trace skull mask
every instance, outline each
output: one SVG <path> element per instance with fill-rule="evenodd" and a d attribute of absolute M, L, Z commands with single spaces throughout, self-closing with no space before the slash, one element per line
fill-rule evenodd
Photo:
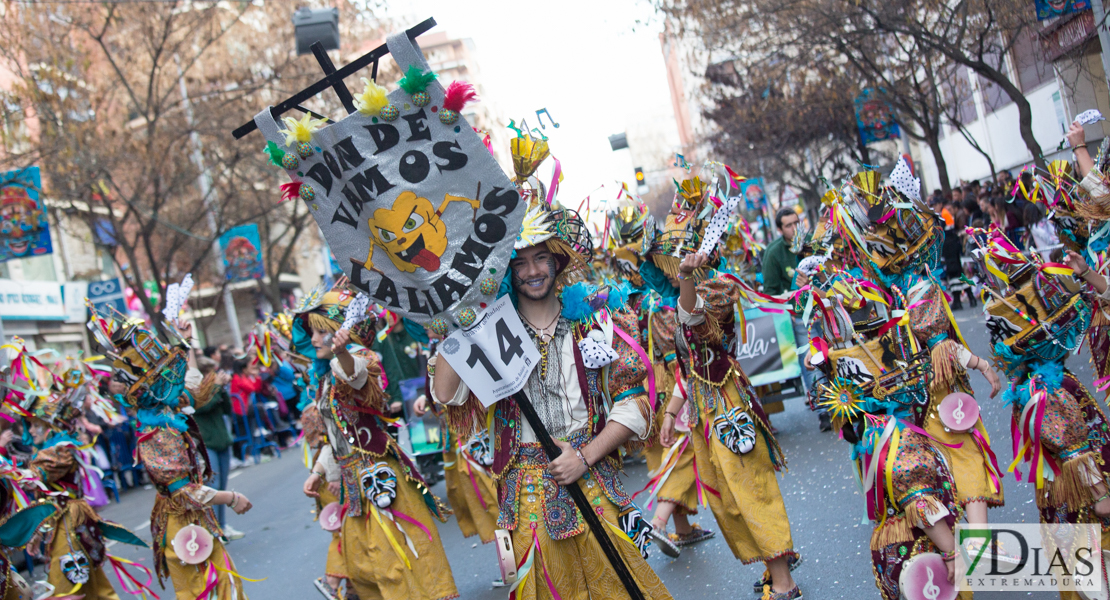
<path fill-rule="evenodd" d="M 71 583 L 78 584 L 84 584 L 88 582 L 90 578 L 90 565 L 88 559 L 84 553 L 80 551 L 74 551 L 69 554 L 64 555 L 59 559 L 59 563 L 64 575 Z"/>
<path fill-rule="evenodd" d="M 485 430 L 472 437 L 466 445 L 465 450 L 476 462 L 485 467 L 490 467 L 493 463 L 493 456 L 491 451 L 488 430 Z"/>
<path fill-rule="evenodd" d="M 714 421 L 714 430 L 721 443 L 731 451 L 737 454 L 746 454 L 754 448 L 755 440 L 755 426 L 751 416 L 740 408 L 736 407 L 717 417 Z"/>
<path fill-rule="evenodd" d="M 397 478 L 394 471 L 384 462 L 377 462 L 372 467 L 361 470 L 360 479 L 364 495 L 378 507 L 383 509 L 389 507 L 397 496 Z"/>
<path fill-rule="evenodd" d="M 654 528 L 649 522 L 642 518 L 641 512 L 638 509 L 634 508 L 618 518 L 618 524 L 621 530 L 625 532 L 638 549 L 644 558 L 648 558 L 648 547 L 651 539 L 650 534 Z"/>

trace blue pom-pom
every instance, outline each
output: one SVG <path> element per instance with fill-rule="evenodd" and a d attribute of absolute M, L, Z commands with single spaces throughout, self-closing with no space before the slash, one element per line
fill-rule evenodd
<path fill-rule="evenodd" d="M 588 318 L 594 313 L 585 299 L 596 290 L 596 286 L 591 285 L 584 282 L 579 282 L 569 286 L 565 287 L 561 297 L 563 305 L 562 316 L 567 319 L 573 321 L 580 321 Z"/>

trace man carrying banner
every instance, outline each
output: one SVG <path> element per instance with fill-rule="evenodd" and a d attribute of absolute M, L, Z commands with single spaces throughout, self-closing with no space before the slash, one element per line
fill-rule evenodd
<path fill-rule="evenodd" d="M 644 385 L 649 367 L 623 332 L 635 332 L 634 316 L 616 311 L 626 300 L 615 293 L 607 298 L 595 288 L 582 283 L 567 287 L 588 262 L 592 252 L 587 232 L 578 215 L 568 210 L 551 211 L 542 201 L 530 211 L 510 265 L 511 293 L 516 295 L 518 313 L 542 358 L 529 375 L 524 391 L 563 454 L 549 462 L 531 427 L 522 419 L 520 407 L 511 399 L 499 400 L 492 409 L 491 440 L 495 440 L 492 470 L 497 479 L 501 504 L 499 526 L 512 531 L 512 542 L 518 574 L 511 596 L 518 599 L 559 597 L 569 600 L 629 597 L 600 545 L 576 509 L 565 486 L 581 485 L 645 599 L 660 599 L 672 597 L 643 558 L 650 528 L 616 477 L 621 464 L 617 448 L 629 442 L 638 443 L 647 438 L 653 413 Z M 448 420 L 457 435 L 467 435 L 486 426 L 486 410 L 450 365 L 438 358 L 429 368 L 433 400 L 447 405 Z M 618 333 L 611 346 L 591 335 L 595 312 L 609 314 Z M 606 416 L 602 387 L 608 387 L 613 403 Z M 608 381 L 600 377 L 608 364 Z"/>

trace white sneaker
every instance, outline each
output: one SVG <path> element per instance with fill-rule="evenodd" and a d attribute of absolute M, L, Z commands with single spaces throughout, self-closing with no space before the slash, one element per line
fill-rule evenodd
<path fill-rule="evenodd" d="M 229 525 L 222 528 L 226 538 L 229 540 L 235 540 L 243 538 L 245 535 L 245 533 L 235 529 Z"/>

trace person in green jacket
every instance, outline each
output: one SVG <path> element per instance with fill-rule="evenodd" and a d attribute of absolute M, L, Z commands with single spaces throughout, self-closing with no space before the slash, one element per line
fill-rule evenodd
<path fill-rule="evenodd" d="M 793 208 L 784 208 L 778 210 L 775 215 L 775 222 L 781 236 L 770 243 L 764 251 L 762 259 L 763 289 L 766 294 L 776 295 L 808 285 L 810 280 L 803 274 L 796 271 L 800 258 L 790 250 L 795 237 L 798 233 L 799 217 Z M 799 317 L 794 317 L 792 321 L 795 343 L 799 347 L 808 345 L 809 338 L 807 329 Z M 807 394 L 814 389 L 812 374 L 804 365 L 805 356 L 803 352 L 799 358 L 803 365 L 801 372 L 804 387 Z M 819 415 L 819 429 L 824 432 L 832 429 L 830 418 L 826 410 L 820 410 Z"/>
<path fill-rule="evenodd" d="M 214 488 L 222 491 L 227 489 L 230 466 L 230 457 L 232 438 L 224 417 L 234 418 L 231 407 L 230 396 L 226 387 L 231 378 L 227 372 L 216 372 L 217 362 L 207 357 L 200 357 L 198 361 L 198 367 L 205 379 L 204 386 L 208 378 L 214 378 L 218 388 L 209 402 L 197 408 L 194 417 L 207 451 L 207 455 L 215 477 Z M 228 540 L 241 539 L 245 534 L 226 524 L 224 505 L 217 505 L 215 510 L 219 524 Z"/>

